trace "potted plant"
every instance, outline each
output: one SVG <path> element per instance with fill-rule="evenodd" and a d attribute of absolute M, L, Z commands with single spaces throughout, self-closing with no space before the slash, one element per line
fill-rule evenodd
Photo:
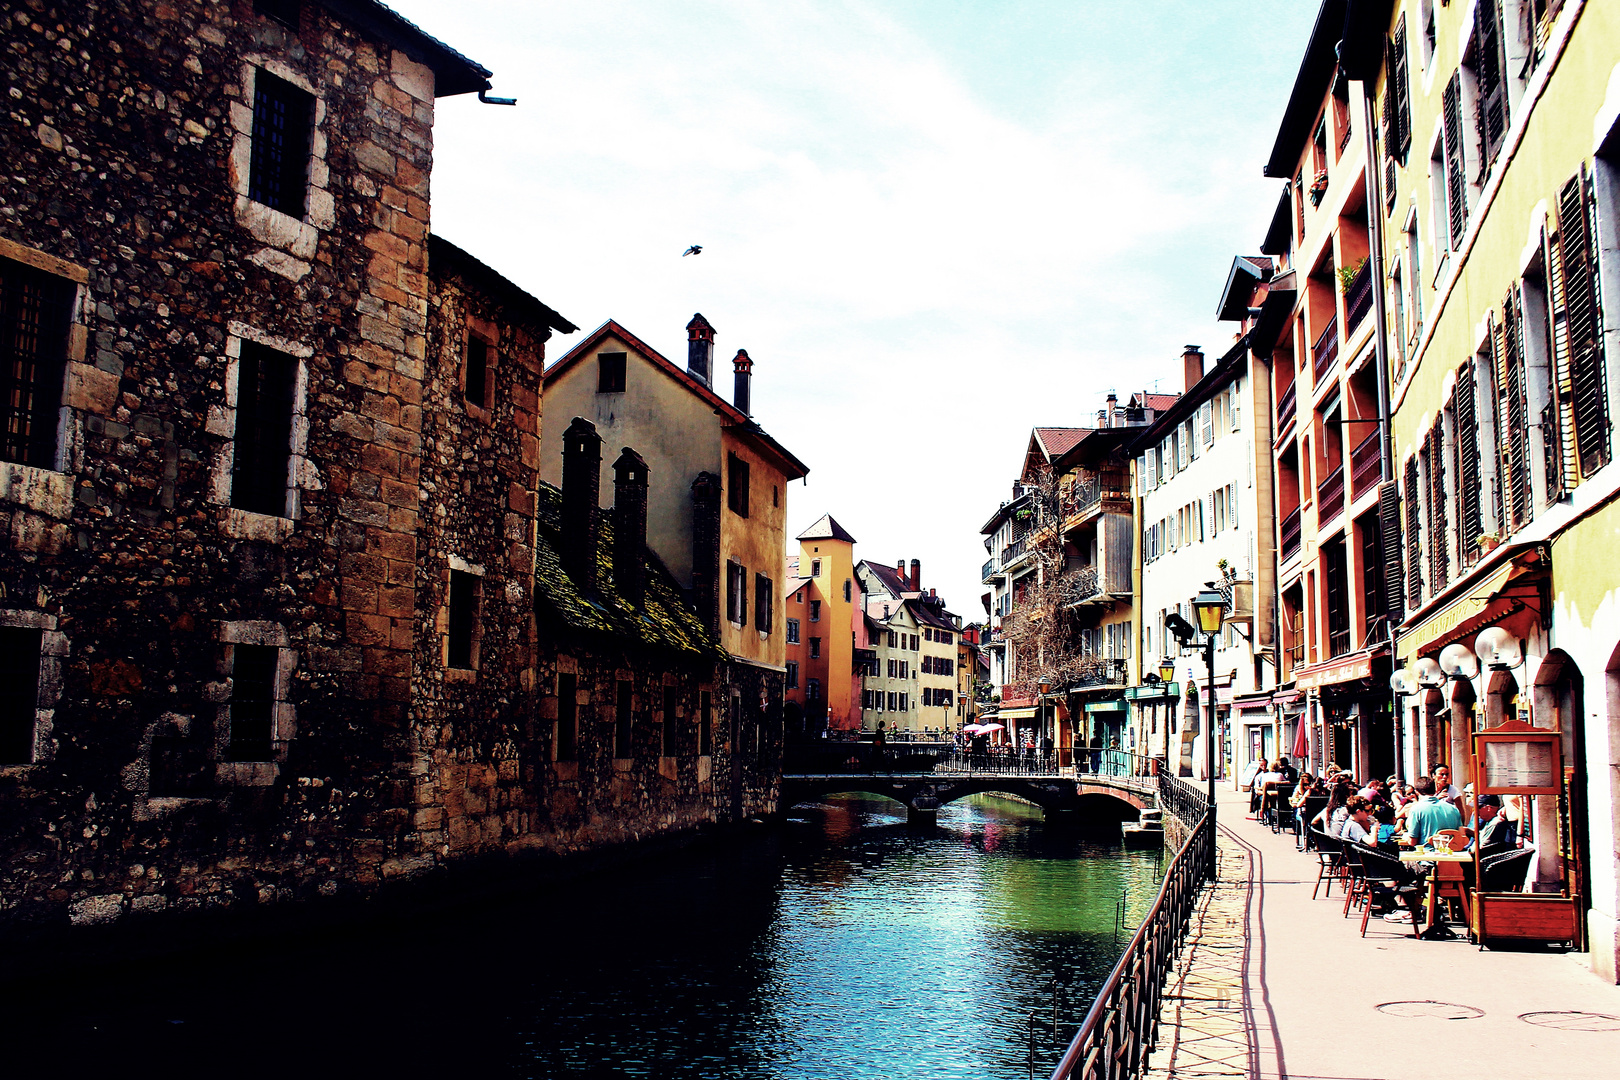
<path fill-rule="evenodd" d="M 1367 264 L 1369 260 L 1365 257 L 1353 264 L 1339 267 L 1336 272 L 1338 279 L 1341 293 L 1348 294 L 1355 281 Z"/>
<path fill-rule="evenodd" d="M 1502 537 L 1496 533 L 1482 534 L 1475 539 L 1482 556 L 1490 553 L 1502 543 Z"/>
<path fill-rule="evenodd" d="M 1317 173 L 1310 186 L 1308 194 L 1313 207 L 1319 205 L 1328 187 L 1328 175 L 1326 169 L 1322 169 Z"/>

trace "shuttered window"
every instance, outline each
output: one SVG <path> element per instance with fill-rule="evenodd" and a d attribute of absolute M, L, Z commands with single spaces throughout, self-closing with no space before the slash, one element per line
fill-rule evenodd
<path fill-rule="evenodd" d="M 1550 309 L 1548 343 L 1550 392 L 1548 405 L 1542 416 L 1546 457 L 1547 500 L 1549 504 L 1564 496 L 1568 484 L 1567 462 L 1575 461 L 1572 400 L 1573 392 L 1570 376 L 1568 324 L 1561 261 L 1557 254 L 1558 236 L 1554 235 L 1546 246 L 1547 289 Z"/>
<path fill-rule="evenodd" d="M 1582 477 L 1588 476 L 1610 460 L 1608 407 L 1596 254 L 1594 210 L 1590 179 L 1583 171 L 1567 183 L 1559 195 L 1559 249 L 1567 324 L 1570 377 L 1577 458 Z"/>
<path fill-rule="evenodd" d="M 1461 105 L 1460 73 L 1455 73 L 1444 89 L 1442 97 L 1446 183 L 1450 250 L 1457 250 L 1460 246 L 1467 219 L 1465 162 Z"/>
<path fill-rule="evenodd" d="M 1500 468 L 1503 519 L 1508 531 L 1514 531 L 1529 521 L 1531 505 L 1528 426 L 1523 347 L 1523 320 L 1520 291 L 1514 287 L 1504 299 L 1502 324 L 1495 334 L 1498 370 L 1497 374 Z"/>
<path fill-rule="evenodd" d="M 1407 581 L 1407 600 L 1409 609 L 1416 610 L 1422 606 L 1421 533 L 1421 496 L 1419 490 L 1419 457 L 1415 455 L 1406 461 L 1404 480 L 1405 538 Z"/>
<path fill-rule="evenodd" d="M 1387 68 L 1388 74 L 1383 117 L 1386 147 L 1391 156 L 1404 163 L 1409 150 L 1411 138 L 1410 100 L 1407 60 L 1407 38 L 1404 14 L 1398 23 L 1395 33 L 1388 43 Z"/>
<path fill-rule="evenodd" d="M 1449 534 L 1447 501 L 1445 493 L 1445 456 L 1443 444 L 1443 421 L 1437 418 L 1425 442 L 1425 462 L 1428 472 L 1428 500 L 1429 582 L 1431 594 L 1437 594 L 1445 588 L 1449 577 L 1448 538 Z"/>
<path fill-rule="evenodd" d="M 1474 360 L 1470 359 L 1459 369 L 1454 393 L 1456 478 L 1460 561 L 1463 566 L 1471 566 L 1477 560 L 1480 549 L 1477 539 L 1482 534 L 1481 481 Z"/>
<path fill-rule="evenodd" d="M 1399 623 L 1404 617 L 1404 602 L 1402 568 L 1400 549 L 1401 525 L 1401 502 L 1397 480 L 1388 480 L 1379 486 L 1379 517 L 1383 564 L 1382 581 L 1387 612 L 1391 623 Z"/>
<path fill-rule="evenodd" d="M 1508 102 L 1505 77 L 1506 60 L 1498 0 L 1477 0 L 1475 29 L 1475 67 L 1478 89 L 1478 129 L 1481 151 L 1480 173 L 1482 178 L 1501 147 L 1508 125 Z"/>

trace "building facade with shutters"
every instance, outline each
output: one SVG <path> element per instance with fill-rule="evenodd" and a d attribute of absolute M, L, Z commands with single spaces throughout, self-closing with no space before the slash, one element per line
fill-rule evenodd
<path fill-rule="evenodd" d="M 1279 691 L 1275 702 L 1289 753 L 1299 747 L 1298 724 L 1305 728 L 1303 769 L 1335 763 L 1362 776 L 1386 776 L 1395 768 L 1392 706 L 1387 684 L 1391 666 L 1383 573 L 1384 549 L 1379 491 L 1385 473 L 1380 424 L 1379 340 L 1372 252 L 1376 180 L 1368 171 L 1370 139 L 1364 82 L 1341 78 L 1336 53 L 1346 22 L 1346 0 L 1323 0 L 1264 173 L 1287 183 L 1261 251 L 1277 261 L 1269 295 L 1293 301 L 1286 321 L 1264 343 L 1271 381 L 1279 626 Z"/>
<path fill-rule="evenodd" d="M 861 594 L 853 554 L 855 539 L 828 513 L 798 535 L 798 558 L 788 558 L 788 583 L 784 613 L 787 621 L 788 730 L 803 730 L 810 738 L 820 737 L 823 731 L 859 731 L 862 719 L 860 701 L 861 680 L 870 661 L 862 618 Z"/>
<path fill-rule="evenodd" d="M 1620 976 L 1620 876 L 1616 860 L 1620 735 L 1620 513 L 1613 419 L 1620 383 L 1620 104 L 1620 11 L 1614 3 L 1481 1 L 1468 5 L 1395 4 L 1388 28 L 1387 59 L 1379 88 L 1384 126 L 1386 249 L 1393 430 L 1402 518 L 1397 658 L 1407 671 L 1421 673 L 1449 647 L 1476 648 L 1482 630 L 1504 629 L 1522 643 L 1522 663 L 1507 668 L 1480 658 L 1402 698 L 1405 765 L 1409 774 L 1448 762 L 1459 786 L 1470 779 L 1470 732 L 1514 719 L 1562 732 L 1561 794 L 1536 796 L 1524 813 L 1537 849 L 1536 888 L 1575 896 L 1593 966 L 1611 980 Z"/>
<path fill-rule="evenodd" d="M 1269 439 L 1269 378 L 1250 360 L 1250 338 L 1245 334 L 1207 369 L 1203 352 L 1189 346 L 1182 354 L 1185 390 L 1132 442 L 1141 520 L 1141 622 L 1138 652 L 1142 672 L 1155 674 L 1162 658 L 1171 660 L 1177 671 L 1169 685 L 1143 679 L 1133 698 L 1128 750 L 1163 758 L 1176 775 L 1204 778 L 1209 692 L 1217 698 L 1215 767 L 1221 777 L 1239 777 L 1251 761 L 1275 757 L 1282 737 L 1272 694 L 1276 681 L 1272 605 L 1255 605 L 1254 595 L 1272 596 L 1275 580 Z M 1210 582 L 1229 594 L 1233 603 L 1218 641 L 1213 687 L 1197 642 L 1183 642 L 1165 628 L 1171 611 L 1195 626 L 1191 600 Z M 1269 259 L 1236 259 L 1229 296 L 1245 324 L 1253 289 L 1272 275 Z"/>

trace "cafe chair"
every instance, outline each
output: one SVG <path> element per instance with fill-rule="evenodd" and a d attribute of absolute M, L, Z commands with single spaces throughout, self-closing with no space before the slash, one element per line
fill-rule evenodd
<path fill-rule="evenodd" d="M 1327 804 L 1330 796 L 1324 795 L 1308 795 L 1297 811 L 1298 819 L 1308 823 L 1314 821 L 1316 817 Z M 1298 849 L 1302 851 L 1307 851 L 1312 849 L 1316 832 L 1314 828 L 1307 827 L 1303 832 Z"/>
<path fill-rule="evenodd" d="M 1529 865 L 1537 854 L 1534 848 L 1525 848 L 1486 856 L 1481 863 L 1482 892 L 1522 892 Z"/>
<path fill-rule="evenodd" d="M 1419 891 L 1412 874 L 1395 858 L 1382 851 L 1357 844 L 1357 850 L 1362 868 L 1363 912 L 1359 935 L 1364 938 L 1370 918 L 1375 907 L 1388 905 L 1393 910 L 1400 908 L 1411 909 L 1409 902 Z M 1420 935 L 1415 914 L 1411 934 L 1415 939 Z"/>
<path fill-rule="evenodd" d="M 1365 882 L 1364 881 L 1361 845 L 1349 842 L 1343 842 L 1341 862 L 1341 876 L 1343 885 L 1344 901 L 1342 916 L 1347 918 L 1353 906 L 1364 899 Z"/>
<path fill-rule="evenodd" d="M 1317 896 L 1317 892 L 1325 881 L 1327 886 L 1324 896 L 1330 897 L 1333 880 L 1339 875 L 1343 854 L 1343 840 L 1332 837 L 1320 830 L 1311 829 L 1311 839 L 1318 856 L 1319 874 L 1313 889 L 1313 901 Z"/>
<path fill-rule="evenodd" d="M 1286 830 L 1291 833 L 1295 832 L 1296 824 L 1295 808 L 1288 801 L 1288 795 L 1292 794 L 1291 790 L 1287 795 L 1283 795 L 1279 800 L 1273 812 L 1272 830 L 1275 834 Z"/>

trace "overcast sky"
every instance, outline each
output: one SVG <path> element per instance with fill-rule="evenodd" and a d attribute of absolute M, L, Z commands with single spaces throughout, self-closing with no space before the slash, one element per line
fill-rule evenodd
<path fill-rule="evenodd" d="M 921 558 L 924 578 L 966 619 L 980 618 L 981 526 L 1011 489 L 1032 425 L 1088 426 L 1109 390 L 1180 389 L 1179 350 L 1189 342 L 1220 352 L 1233 335 L 1212 316 L 1233 255 L 1257 250 L 1281 186 L 1260 176 L 1319 5 L 1315 0 L 1072 2 L 589 0 L 389 0 L 406 17 L 495 72 L 493 94 L 518 98 L 516 109 L 481 105 L 471 94 L 438 103 L 432 225 L 588 331 L 611 317 L 679 364 L 684 362 L 685 323 L 699 310 L 716 326 L 718 386 L 729 395 L 729 359 L 742 347 L 755 359 L 754 417 L 811 468 L 807 484 L 789 487 L 789 536 L 829 511 L 857 538 L 857 556 L 885 562 Z M 553 338 L 549 357 L 561 356 L 579 335 Z"/>

